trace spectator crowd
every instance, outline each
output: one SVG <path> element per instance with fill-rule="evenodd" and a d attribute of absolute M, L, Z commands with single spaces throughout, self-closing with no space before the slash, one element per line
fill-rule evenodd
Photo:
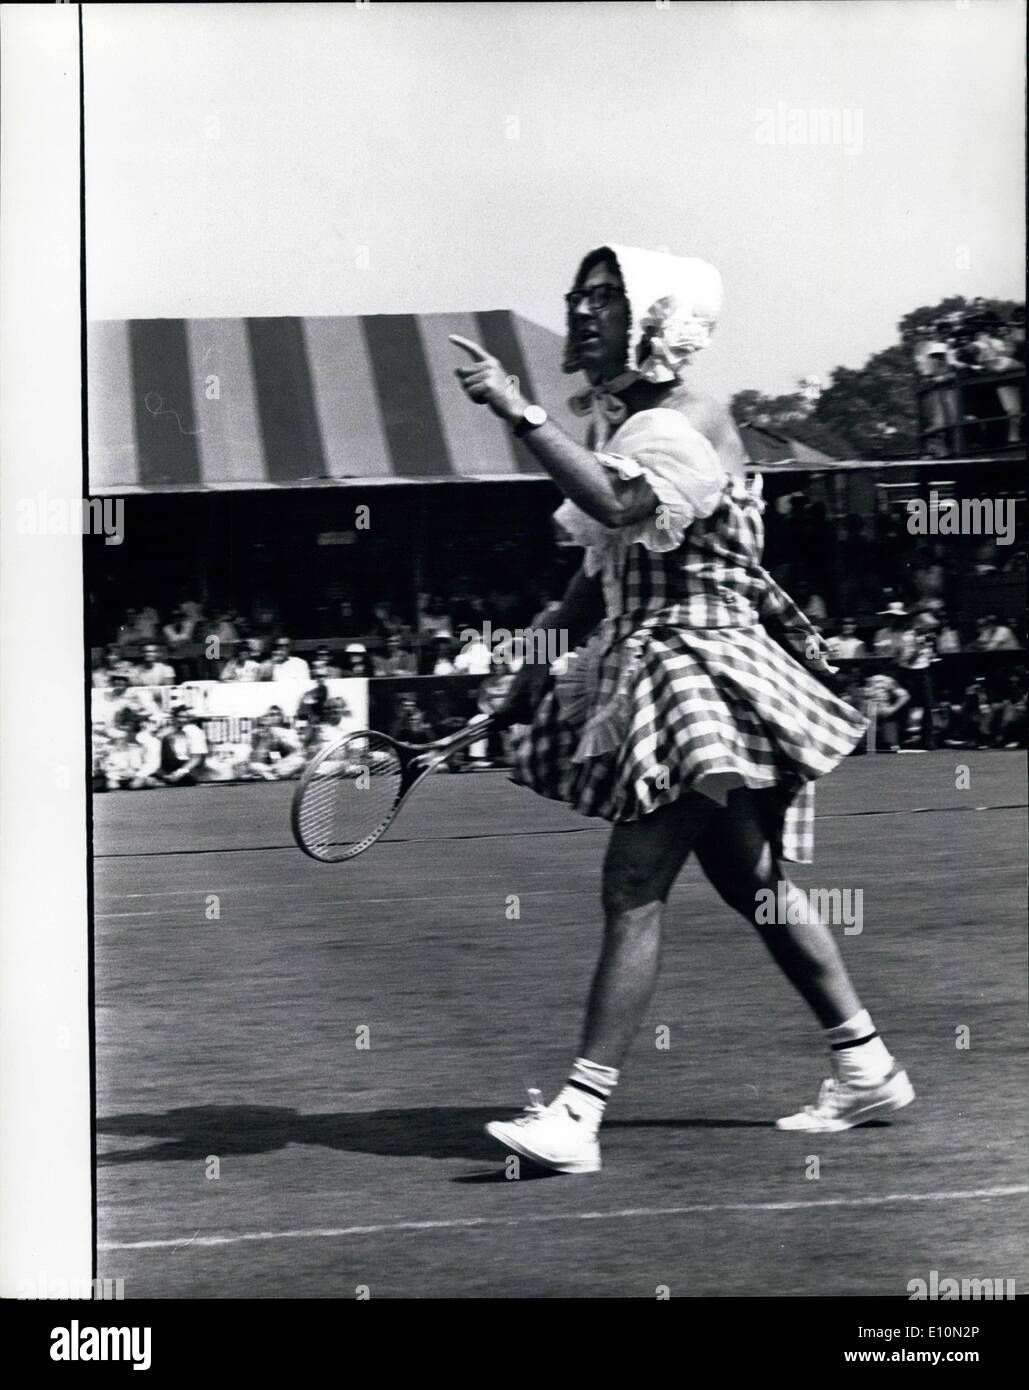
<path fill-rule="evenodd" d="M 332 627 L 323 613 L 294 636 L 285 630 L 275 605 L 261 598 L 244 612 L 183 597 L 162 614 L 153 606 L 131 607 L 106 629 L 115 639 L 94 651 L 94 772 L 98 789 L 139 788 L 233 779 L 274 780 L 296 776 L 349 713 L 343 700 L 330 696 L 326 682 L 345 677 L 374 677 L 382 693 L 373 698 L 370 722 L 405 742 L 424 743 L 454 730 L 476 709 L 494 708 L 525 656 L 519 636 L 561 585 L 557 568 L 551 579 L 520 590 L 483 584 L 481 594 L 457 579 L 446 596 L 423 592 L 408 611 L 388 600 L 371 603 L 360 621 L 344 593 L 333 591 L 330 604 L 338 622 L 332 641 L 312 635 Z M 838 692 L 875 719 L 874 747 L 1024 746 L 1026 727 L 1022 631 L 990 610 L 991 595 L 1004 612 L 1025 583 L 1024 499 L 1017 499 L 1018 541 L 1004 546 L 988 535 L 933 540 L 911 532 L 903 503 L 835 516 L 806 490 L 780 497 L 766 512 L 766 564 L 828 641 Z M 239 738 L 210 738 L 210 723 L 147 693 L 197 680 L 268 684 L 268 708 L 260 718 L 239 720 Z M 496 735 L 471 749 L 466 765 L 476 767 L 509 761 L 511 736 Z M 287 718 L 273 692 L 278 682 L 298 683 L 304 690 L 294 716 Z"/>
<path fill-rule="evenodd" d="M 924 427 L 929 437 L 929 452 L 942 456 L 1019 443 L 1024 439 L 1025 306 L 1018 306 L 1005 318 L 981 301 L 974 301 L 967 309 L 949 315 L 932 324 L 908 331 L 904 339 L 923 387 L 920 393 L 925 413 Z"/>

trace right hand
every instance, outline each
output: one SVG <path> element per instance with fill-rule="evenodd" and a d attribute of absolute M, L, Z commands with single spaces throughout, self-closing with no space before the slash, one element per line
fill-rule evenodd
<path fill-rule="evenodd" d="M 537 708 L 546 694 L 552 680 L 549 664 L 526 664 L 521 667 L 514 677 L 510 687 L 495 713 L 496 726 L 504 730 L 514 724 L 530 723 Z"/>

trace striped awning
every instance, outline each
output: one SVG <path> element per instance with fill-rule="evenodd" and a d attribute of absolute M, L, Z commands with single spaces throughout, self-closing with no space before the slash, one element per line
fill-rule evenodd
<path fill-rule="evenodd" d="M 102 494 L 426 481 L 539 478 L 545 476 L 526 448 L 485 409 L 475 409 L 464 397 L 452 372 L 467 358 L 447 340 L 451 332 L 479 341 L 519 377 L 524 396 L 540 403 L 577 438 L 582 429 L 565 404 L 575 383 L 560 372 L 560 336 L 505 309 L 472 313 L 339 317 L 93 321 L 88 328 L 90 493 Z"/>

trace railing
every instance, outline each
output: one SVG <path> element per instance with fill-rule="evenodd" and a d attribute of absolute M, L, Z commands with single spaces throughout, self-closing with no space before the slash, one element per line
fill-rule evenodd
<path fill-rule="evenodd" d="M 971 368 L 964 368 L 931 378 L 920 378 L 917 387 L 921 452 L 950 457 L 990 453 L 999 449 L 1025 447 L 1025 421 L 1024 398 L 1025 368 L 1021 366 L 1001 372 L 978 371 Z M 994 390 L 1003 413 L 983 415 L 967 408 L 990 387 Z M 1013 412 L 1005 409 L 1001 392 L 1006 389 L 1019 391 L 1020 408 Z"/>

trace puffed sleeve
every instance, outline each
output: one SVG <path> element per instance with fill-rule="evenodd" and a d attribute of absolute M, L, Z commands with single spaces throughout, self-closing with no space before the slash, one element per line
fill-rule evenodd
<path fill-rule="evenodd" d="M 710 516 L 716 508 L 726 485 L 726 474 L 711 443 L 677 411 L 662 407 L 633 414 L 613 435 L 603 451 L 595 453 L 599 462 L 625 481 L 643 476 L 660 503 L 653 516 L 617 529 L 605 527 L 568 501 L 555 514 L 556 521 L 575 544 L 598 549 L 616 533 L 624 544 L 642 543 L 648 550 L 664 552 L 679 548 L 692 521 Z"/>

